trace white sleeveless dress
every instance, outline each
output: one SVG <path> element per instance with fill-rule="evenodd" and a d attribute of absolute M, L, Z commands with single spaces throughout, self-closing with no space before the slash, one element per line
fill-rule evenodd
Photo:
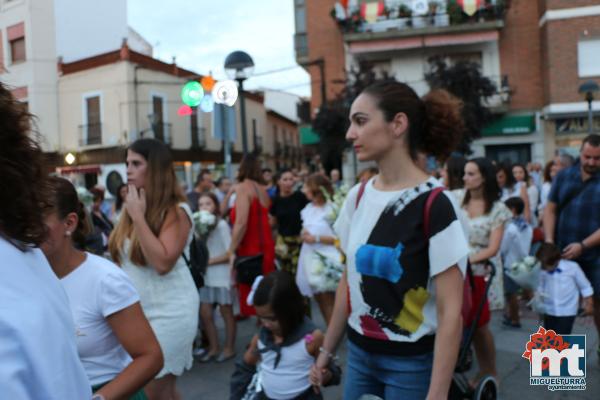
<path fill-rule="evenodd" d="M 171 271 L 165 275 L 159 275 L 152 266 L 145 266 L 141 267 L 133 264 L 129 258 L 129 243 L 126 241 L 122 258 L 122 267 L 131 279 L 139 294 L 141 306 L 158 340 L 164 356 L 164 366 L 156 378 L 162 377 L 168 374 L 179 376 L 183 374 L 184 370 L 191 368 L 193 363 L 192 349 L 198 326 L 199 296 L 191 275 L 183 257 L 179 258 Z M 184 203 L 179 204 L 192 222 L 191 211 L 188 205 Z M 193 233 L 191 228 L 184 251 L 188 254 L 189 248 Z"/>

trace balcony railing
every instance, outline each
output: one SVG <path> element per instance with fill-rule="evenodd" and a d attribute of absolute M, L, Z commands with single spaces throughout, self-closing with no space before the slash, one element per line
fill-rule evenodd
<path fill-rule="evenodd" d="M 197 127 L 196 129 L 192 128 L 191 136 L 192 148 L 204 148 L 206 145 L 206 128 L 202 127 Z"/>
<path fill-rule="evenodd" d="M 385 7 L 383 14 L 377 17 L 377 21 L 371 22 L 365 21 L 361 15 L 360 10 L 348 10 L 348 17 L 344 19 L 335 18 L 344 33 L 348 34 L 353 33 L 397 31 L 435 27 L 443 27 L 503 20 L 506 10 L 506 0 L 486 0 L 482 6 L 471 16 L 466 14 L 456 0 L 440 1 L 429 1 L 429 11 L 424 15 L 413 15 L 412 11 L 405 3 L 398 6 Z"/>
<path fill-rule="evenodd" d="M 280 142 L 276 142 L 274 148 L 274 154 L 277 158 L 278 157 L 282 156 L 283 152 L 283 146 Z"/>
<path fill-rule="evenodd" d="M 79 125 L 79 145 L 83 146 L 102 145 L 102 126 L 101 122 L 96 124 Z"/>

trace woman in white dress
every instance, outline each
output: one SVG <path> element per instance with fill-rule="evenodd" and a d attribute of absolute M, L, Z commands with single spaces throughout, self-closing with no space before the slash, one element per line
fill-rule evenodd
<path fill-rule="evenodd" d="M 139 294 L 142 308 L 160 344 L 164 358 L 164 367 L 152 382 L 145 386 L 149 399 L 180 399 L 176 386 L 176 378 L 193 365 L 192 347 L 197 332 L 199 297 L 191 275 L 182 256 L 183 251 L 187 252 L 193 235 L 191 212 L 175 176 L 170 151 L 162 142 L 152 139 L 140 139 L 133 143 L 127 150 L 127 167 L 128 191 L 121 218 L 109 241 L 109 248 L 112 259 L 121 266 L 131 279 Z"/>
<path fill-rule="evenodd" d="M 296 281 L 302 294 L 307 297 L 314 297 L 318 304 L 325 321 L 328 325 L 332 313 L 335 300 L 335 291 L 341 275 L 341 254 L 335 246 L 336 236 L 332 228 L 331 219 L 333 208 L 328 202 L 323 192 L 326 191 L 333 196 L 333 188 L 328 178 L 319 172 L 308 177 L 303 187 L 303 191 L 307 199 L 311 201 L 301 212 L 302 226 L 301 238 L 303 242 L 300 252 L 296 277 Z M 329 268 L 325 267 L 325 262 L 331 265 L 339 265 L 339 277 Z"/>

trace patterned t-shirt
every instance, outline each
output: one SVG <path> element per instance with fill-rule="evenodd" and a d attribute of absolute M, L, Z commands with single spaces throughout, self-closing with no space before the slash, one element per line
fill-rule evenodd
<path fill-rule="evenodd" d="M 434 337 L 437 328 L 434 277 L 457 263 L 461 271 L 465 273 L 468 248 L 462 226 L 458 218 L 458 207 L 451 193 L 444 191 L 436 197 L 430 209 L 429 240 L 425 237 L 423 222 L 426 201 L 432 189 L 441 185 L 434 179 L 429 180 L 413 188 L 390 192 L 379 191 L 373 187 L 374 179 L 369 180 L 357 208 L 356 201 L 359 190 L 358 184 L 351 190 L 336 222 L 335 228 L 347 257 L 347 270 L 351 310 L 348 322 L 350 340 L 367 351 L 379 353 L 402 355 L 424 354 L 433 351 Z"/>

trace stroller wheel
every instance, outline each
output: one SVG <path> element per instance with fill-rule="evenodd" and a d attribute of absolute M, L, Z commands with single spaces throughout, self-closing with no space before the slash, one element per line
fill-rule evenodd
<path fill-rule="evenodd" d="M 491 376 L 485 376 L 479 383 L 476 388 L 473 395 L 472 400 L 496 400 L 498 395 L 498 390 L 496 380 Z"/>

